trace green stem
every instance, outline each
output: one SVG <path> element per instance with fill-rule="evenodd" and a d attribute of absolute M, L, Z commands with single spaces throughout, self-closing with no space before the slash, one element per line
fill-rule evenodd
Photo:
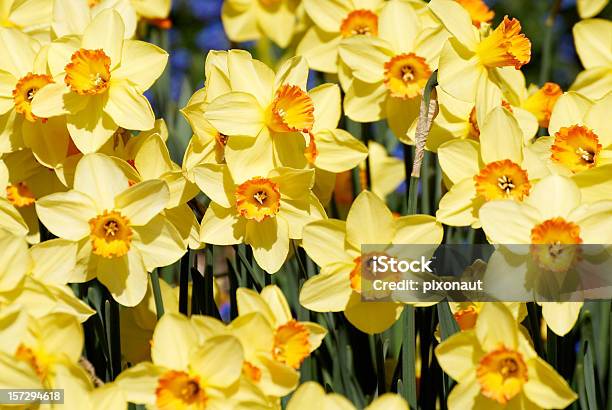
<path fill-rule="evenodd" d="M 416 335 L 415 330 L 415 313 L 413 305 L 406 305 L 402 313 L 402 326 L 403 330 L 402 353 L 402 396 L 408 401 L 410 408 L 415 409 L 417 408 L 416 373 L 415 364 Z"/>
<path fill-rule="evenodd" d="M 559 13 L 562 1 L 560 0 L 553 0 L 549 15 L 548 16 L 545 23 L 545 27 L 544 40 L 542 46 L 542 64 L 540 70 L 539 80 L 540 86 L 543 86 L 545 82 L 549 80 L 552 63 L 552 57 L 553 35 L 554 25 L 556 18 Z"/>
<path fill-rule="evenodd" d="M 163 302 L 160 285 L 159 281 L 160 281 L 157 269 L 154 269 L 151 273 L 151 279 L 155 304 L 156 308 L 157 316 L 158 320 L 163 316 L 164 312 L 164 307 Z"/>

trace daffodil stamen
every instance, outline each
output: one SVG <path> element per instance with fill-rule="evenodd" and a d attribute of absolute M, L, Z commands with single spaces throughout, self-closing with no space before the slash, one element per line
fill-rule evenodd
<path fill-rule="evenodd" d="M 41 75 L 29 73 L 20 79 L 17 83 L 12 93 L 16 112 L 23 114 L 26 119 L 31 122 L 34 122 L 40 118 L 32 114 L 31 107 L 32 101 L 35 95 L 40 89 L 49 84 L 53 83 L 53 79 L 47 75 Z"/>
<path fill-rule="evenodd" d="M 482 64 L 487 68 L 510 66 L 514 66 L 517 70 L 530 61 L 531 57 L 531 42 L 525 35 L 521 33 L 521 23 L 516 19 L 509 19 L 506 15 L 501 24 L 487 37 L 480 42 L 476 51 Z"/>
<path fill-rule="evenodd" d="M 378 36 L 378 17 L 376 13 L 366 9 L 359 9 L 350 12 L 341 24 L 340 31 L 342 37 L 346 38 L 358 35 Z"/>
<path fill-rule="evenodd" d="M 261 222 L 267 218 L 275 216 L 280 207 L 280 193 L 278 184 L 267 178 L 256 177 L 238 186 L 235 193 L 236 205 L 239 215 L 256 221 Z"/>
<path fill-rule="evenodd" d="M 529 193 L 531 186 L 528 177 L 527 172 L 510 160 L 503 160 L 487 164 L 474 179 L 476 186 L 476 192 L 487 201 L 498 199 L 513 199 L 521 202 Z"/>
<path fill-rule="evenodd" d="M 17 349 L 15 353 L 15 358 L 24 362 L 28 363 L 35 372 L 42 382 L 47 376 L 49 371 L 48 366 L 45 362 L 44 355 L 37 353 L 31 348 L 23 344 L 20 344 Z"/>
<path fill-rule="evenodd" d="M 535 262 L 542 268 L 546 269 L 553 272 L 565 272 L 579 260 L 581 256 L 581 250 L 577 245 L 582 243 L 579 226 L 560 217 L 556 217 L 545 221 L 533 227 L 531 231 L 531 253 Z"/>
<path fill-rule="evenodd" d="M 473 26 L 480 27 L 482 23 L 488 23 L 494 18 L 495 14 L 487 5 L 483 0 L 455 0 L 460 4 L 468 11 L 472 20 Z"/>
<path fill-rule="evenodd" d="M 90 230 L 90 236 L 92 243 L 93 253 L 106 258 L 115 258 L 124 256 L 129 251 L 133 233 L 128 219 L 116 211 L 104 211 L 103 214 L 89 220 Z"/>
<path fill-rule="evenodd" d="M 303 324 L 292 319 L 277 328 L 274 334 L 274 345 L 272 351 L 274 359 L 296 369 L 298 369 L 305 358 L 310 354 L 309 331 Z"/>
<path fill-rule="evenodd" d="M 482 357 L 476 371 L 477 375 L 477 379 L 481 387 L 481 392 L 484 396 L 496 401 L 501 404 L 504 405 L 522 391 L 523 386 L 528 380 L 528 374 L 527 367 L 521 353 L 517 351 L 502 346 Z"/>
<path fill-rule="evenodd" d="M 71 89 L 74 92 L 81 95 L 94 95 L 104 93 L 110 86 L 110 81 L 111 77 L 110 68 L 111 62 L 110 57 L 106 55 L 104 51 L 100 49 L 96 50 L 79 49 L 71 56 L 71 62 L 65 68 L 66 73 L 65 82 Z"/>
<path fill-rule="evenodd" d="M 404 99 L 408 99 L 416 97 L 422 94 L 424 88 L 431 74 L 431 70 L 424 58 L 420 57 L 413 53 L 396 55 L 384 64 L 384 83 L 390 92 L 391 96 Z"/>
<path fill-rule="evenodd" d="M 300 132 L 307 133 L 312 129 L 314 122 L 314 107 L 313 102 L 309 95 L 299 87 L 294 85 L 284 85 L 279 88 L 273 101 L 269 109 L 268 124 L 271 129 L 278 132 Z"/>
<path fill-rule="evenodd" d="M 28 207 L 34 204 L 36 200 L 34 195 L 29 188 L 26 182 L 19 182 L 15 184 L 11 184 L 6 187 L 7 199 L 12 205 L 18 208 Z"/>
<path fill-rule="evenodd" d="M 555 135 L 555 139 L 551 149 L 551 159 L 555 162 L 565 166 L 574 173 L 586 170 L 597 165 L 602 146 L 599 142 L 598 136 L 591 130 L 585 126 L 573 125 L 574 126 L 561 128 Z"/>
<path fill-rule="evenodd" d="M 205 391 L 202 387 L 197 376 L 193 376 L 181 371 L 168 371 L 159 378 L 156 390 L 156 404 L 158 409 L 163 410 L 188 409 L 195 409 L 202 410 L 206 408 L 208 397 Z"/>

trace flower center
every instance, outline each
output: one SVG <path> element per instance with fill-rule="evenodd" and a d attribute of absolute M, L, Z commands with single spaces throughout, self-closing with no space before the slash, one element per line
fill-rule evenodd
<path fill-rule="evenodd" d="M 459 3 L 468 11 L 472 20 L 473 26 L 480 27 L 481 23 L 488 23 L 494 18 L 495 14 L 486 4 L 483 0 L 455 0 Z"/>
<path fill-rule="evenodd" d="M 17 83 L 15 88 L 12 93 L 16 111 L 21 114 L 23 114 L 26 119 L 31 122 L 34 122 L 39 118 L 31 113 L 31 103 L 35 95 L 39 89 L 53 82 L 53 79 L 47 75 L 40 75 L 29 73 L 20 79 Z"/>
<path fill-rule="evenodd" d="M 486 165 L 474 179 L 476 186 L 476 193 L 488 201 L 499 199 L 513 199 L 518 201 L 522 201 L 524 197 L 528 195 L 531 187 L 528 177 L 527 172 L 510 160 L 494 161 Z"/>
<path fill-rule="evenodd" d="M 454 313 L 454 317 L 459 326 L 462 331 L 468 330 L 474 328 L 478 317 L 479 312 L 475 305 L 471 305 L 459 310 Z"/>
<path fill-rule="evenodd" d="M 11 204 L 18 208 L 30 206 L 34 204 L 36 199 L 34 195 L 28 187 L 25 182 L 19 182 L 15 184 L 10 184 L 6 187 L 7 199 Z"/>
<path fill-rule="evenodd" d="M 277 90 L 276 95 L 269 109 L 268 124 L 271 129 L 278 132 L 302 132 L 307 133 L 312 129 L 314 122 L 314 106 L 312 100 L 308 94 L 299 87 L 294 85 L 283 85 Z"/>
<path fill-rule="evenodd" d="M 420 57 L 413 53 L 403 54 L 395 56 L 384 65 L 384 82 L 387 88 L 390 92 L 391 96 L 404 99 L 414 98 L 422 94 L 424 88 L 431 74 L 431 71 L 424 58 Z"/>
<path fill-rule="evenodd" d="M 105 210 L 103 214 L 89 220 L 90 230 L 90 236 L 94 254 L 108 258 L 115 258 L 123 256 L 129 252 L 132 236 L 132 231 L 129 220 L 116 211 L 107 211 Z"/>
<path fill-rule="evenodd" d="M 165 373 L 159 378 L 156 390 L 156 404 L 158 409 L 163 410 L 188 409 L 201 410 L 205 409 L 208 398 L 204 389 L 200 385 L 198 377 L 192 376 L 184 372 L 171 370 Z"/>
<path fill-rule="evenodd" d="M 40 380 L 44 381 L 48 374 L 48 366 L 42 356 L 44 356 L 36 353 L 30 348 L 23 344 L 20 344 L 17 349 L 15 353 L 15 358 L 24 362 L 28 363 L 36 373 Z"/>
<path fill-rule="evenodd" d="M 481 392 L 484 396 L 496 401 L 503 405 L 521 392 L 523 385 L 528 381 L 527 367 L 520 353 L 516 351 L 507 349 L 503 346 L 483 356 L 477 368 L 477 379 L 481 387 Z"/>
<path fill-rule="evenodd" d="M 242 370 L 243 374 L 247 376 L 247 378 L 256 383 L 260 381 L 262 376 L 262 374 L 261 369 L 254 365 L 248 361 L 245 360 L 243 363 Z"/>
<path fill-rule="evenodd" d="M 476 106 L 474 106 L 470 112 L 469 123 L 469 137 L 479 142 L 480 130 L 477 120 Z M 502 99 L 502 106 L 512 113 L 513 113 L 512 107 L 508 101 Z"/>
<path fill-rule="evenodd" d="M 527 37 L 521 33 L 521 25 L 519 21 L 515 19 L 509 19 L 505 16 L 503 22 L 487 37 L 482 40 L 478 46 L 476 52 L 479 57 L 482 64 L 490 68 L 495 67 L 514 66 L 517 70 L 529 62 L 531 58 L 531 43 Z"/>
<path fill-rule="evenodd" d="M 563 165 L 575 173 L 589 169 L 596 166 L 602 147 L 596 134 L 587 127 L 578 125 L 572 125 L 574 126 L 561 128 L 555 135 L 555 139 L 551 149 L 551 159 L 556 162 Z"/>
<path fill-rule="evenodd" d="M 310 354 L 309 331 L 304 325 L 293 319 L 275 329 L 274 338 L 274 344 L 272 352 L 274 359 L 291 367 L 298 369 L 305 358 Z"/>
<path fill-rule="evenodd" d="M 538 120 L 540 127 L 548 128 L 552 111 L 558 99 L 563 93 L 563 92 L 559 85 L 548 82 L 540 89 L 528 97 L 523 104 L 524 108 L 534 114 Z"/>
<path fill-rule="evenodd" d="M 342 37 L 346 38 L 357 35 L 365 35 L 378 36 L 378 17 L 376 13 L 366 9 L 359 9 L 350 12 L 341 24 L 340 31 Z"/>
<path fill-rule="evenodd" d="M 82 95 L 96 95 L 104 92 L 109 88 L 111 75 L 110 70 L 111 59 L 101 49 L 95 50 L 79 49 L 71 56 L 71 62 L 65 68 L 66 73 L 65 82 L 75 93 Z"/>
<path fill-rule="evenodd" d="M 579 226 L 560 217 L 556 217 L 545 221 L 533 227 L 531 231 L 531 241 L 532 245 L 530 250 L 534 260 L 540 267 L 555 272 L 565 272 L 580 259 L 581 251 L 577 245 L 582 243 Z"/>
<path fill-rule="evenodd" d="M 280 207 L 280 193 L 278 185 L 269 179 L 260 177 L 256 177 L 245 182 L 237 187 L 235 194 L 237 210 L 240 215 L 246 218 L 261 222 L 267 218 L 275 216 Z"/>

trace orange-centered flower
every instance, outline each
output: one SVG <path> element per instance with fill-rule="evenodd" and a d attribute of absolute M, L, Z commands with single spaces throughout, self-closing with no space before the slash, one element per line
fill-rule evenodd
<path fill-rule="evenodd" d="M 105 210 L 103 214 L 89 220 L 90 230 L 90 236 L 92 243 L 93 253 L 106 258 L 115 258 L 124 256 L 129 251 L 132 237 L 132 231 L 129 220 L 116 211 L 107 211 Z"/>
<path fill-rule="evenodd" d="M 495 14 L 486 4 L 483 0 L 455 0 L 459 3 L 468 11 L 472 20 L 473 26 L 480 27 L 481 23 L 488 23 L 494 18 Z"/>
<path fill-rule="evenodd" d="M 474 178 L 477 194 L 488 201 L 499 199 L 513 199 L 521 202 L 529 193 L 531 188 L 527 172 L 514 162 L 506 159 L 507 160 L 497 161 L 487 164 Z"/>
<path fill-rule="evenodd" d="M 548 128 L 552 111 L 558 99 L 563 93 L 563 92 L 559 85 L 549 82 L 540 89 L 528 97 L 523 104 L 524 108 L 534 114 L 538 120 L 540 127 Z"/>
<path fill-rule="evenodd" d="M 579 226 L 560 217 L 556 217 L 545 221 L 533 227 L 531 231 L 531 253 L 535 262 L 541 267 L 554 272 L 565 272 L 579 260 L 581 255 L 581 250 L 578 245 L 582 243 Z"/>
<path fill-rule="evenodd" d="M 349 13 L 346 18 L 342 21 L 340 29 L 341 35 L 345 38 L 357 35 L 365 35 L 378 36 L 378 17 L 376 13 L 366 9 L 358 9 L 360 10 L 355 10 Z"/>
<path fill-rule="evenodd" d="M 82 95 L 96 95 L 104 92 L 109 88 L 111 75 L 110 70 L 111 60 L 102 49 L 95 50 L 79 49 L 71 56 L 71 62 L 65 68 L 66 75 L 65 82 L 75 93 Z"/>
<path fill-rule="evenodd" d="M 477 368 L 477 379 L 481 387 L 481 392 L 484 396 L 496 401 L 501 404 L 504 405 L 514 397 L 520 393 L 524 384 L 528 381 L 527 367 L 520 352 L 501 347 L 483 356 Z"/>
<path fill-rule="evenodd" d="M 305 358 L 310 354 L 309 331 L 303 324 L 293 319 L 275 329 L 274 338 L 274 344 L 272 352 L 274 359 L 296 369 L 300 367 Z"/>
<path fill-rule="evenodd" d="M 521 25 L 519 21 L 515 19 L 509 19 L 506 15 L 503 21 L 488 37 L 484 38 L 478 46 L 476 51 L 483 65 L 490 68 L 496 67 L 513 66 L 518 70 L 530 61 L 531 55 L 531 42 L 525 35 L 521 33 Z"/>
<path fill-rule="evenodd" d="M 424 58 L 420 57 L 413 53 L 403 54 L 395 56 L 384 65 L 384 83 L 390 92 L 391 96 L 404 99 L 408 99 L 416 97 L 422 94 L 424 88 L 431 74 L 431 70 Z"/>
<path fill-rule="evenodd" d="M 47 75 L 38 75 L 30 72 L 18 81 L 15 88 L 12 93 L 16 111 L 21 114 L 23 114 L 26 119 L 31 122 L 35 122 L 38 118 L 31 111 L 31 103 L 37 91 L 48 84 L 53 83 L 53 79 Z"/>
<path fill-rule="evenodd" d="M 36 199 L 34 195 L 28 187 L 25 182 L 20 182 L 15 184 L 11 184 L 6 187 L 7 199 L 11 204 L 18 208 L 30 206 L 34 204 Z"/>
<path fill-rule="evenodd" d="M 159 410 L 169 410 L 184 409 L 205 410 L 208 398 L 204 389 L 200 384 L 198 376 L 193 376 L 181 371 L 168 371 L 159 378 L 156 390 L 156 405 Z"/>
<path fill-rule="evenodd" d="M 478 317 L 478 313 L 479 313 L 477 309 L 473 304 L 463 309 L 459 310 L 454 313 L 454 317 L 459 326 L 462 331 L 468 330 L 474 328 Z"/>
<path fill-rule="evenodd" d="M 238 214 L 246 218 L 261 222 L 267 218 L 275 216 L 280 207 L 280 193 L 278 185 L 269 179 L 260 177 L 255 177 L 239 185 L 235 191 L 236 205 Z"/>
<path fill-rule="evenodd" d="M 598 136 L 591 130 L 587 127 L 578 125 L 572 125 L 574 126 L 561 128 L 555 135 L 555 139 L 551 149 L 551 159 L 556 162 L 563 165 L 575 173 L 589 169 L 596 166 L 602 146 L 599 142 Z"/>
<path fill-rule="evenodd" d="M 24 344 L 20 344 L 17 349 L 15 353 L 15 358 L 26 363 L 30 365 L 33 370 L 34 370 L 41 381 L 44 381 L 48 374 L 48 365 L 44 359 L 42 354 L 38 354 Z"/>
<path fill-rule="evenodd" d="M 312 129 L 314 122 L 314 106 L 312 100 L 308 94 L 298 86 L 292 85 L 284 85 L 277 90 L 276 95 L 269 109 L 268 122 L 269 127 L 275 131 L 280 132 L 302 132 L 307 133 Z"/>

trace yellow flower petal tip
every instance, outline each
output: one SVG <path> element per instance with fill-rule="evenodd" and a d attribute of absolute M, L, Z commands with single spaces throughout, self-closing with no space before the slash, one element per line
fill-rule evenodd
<path fill-rule="evenodd" d="M 510 400 L 521 392 L 523 385 L 528 381 L 527 367 L 520 352 L 502 347 L 490 352 L 481 358 L 480 362 L 477 368 L 477 379 L 481 386 L 481 391 L 483 395 L 504 405 Z"/>
<path fill-rule="evenodd" d="M 517 70 L 530 61 L 531 57 L 531 42 L 521 31 L 521 25 L 518 19 L 509 19 L 506 15 L 503 21 L 488 37 L 484 38 L 478 46 L 476 50 L 482 64 L 486 67 L 492 68 L 495 67 L 514 66 Z"/>
<path fill-rule="evenodd" d="M 503 160 L 490 163 L 481 170 L 479 174 L 474 177 L 476 188 L 476 193 L 488 201 L 499 199 L 512 199 L 521 201 L 529 194 L 531 187 L 527 173 L 518 165 L 510 160 Z"/>
<path fill-rule="evenodd" d="M 34 74 L 30 72 L 18 81 L 12 93 L 16 112 L 23 114 L 26 119 L 31 122 L 35 122 L 39 118 L 32 113 L 31 108 L 31 104 L 35 94 L 43 87 L 54 82 L 51 76 Z"/>
<path fill-rule="evenodd" d="M 157 408 L 161 410 L 182 409 L 205 409 L 208 398 L 204 390 L 201 386 L 198 378 L 181 371 L 168 371 L 159 378 L 156 390 L 156 402 Z"/>
<path fill-rule="evenodd" d="M 378 36 L 378 15 L 370 10 L 362 9 L 351 11 L 342 22 L 340 30 L 342 37 L 346 38 L 358 35 L 365 35 Z"/>
<path fill-rule="evenodd" d="M 96 50 L 79 49 L 71 56 L 71 62 L 65 68 L 66 73 L 65 82 L 75 93 L 82 95 L 96 95 L 104 92 L 109 88 L 111 75 L 110 71 L 111 61 L 110 57 L 106 55 L 104 51 L 100 49 Z"/>
<path fill-rule="evenodd" d="M 91 232 L 90 236 L 94 254 L 107 258 L 117 258 L 125 255 L 129 252 L 132 236 L 132 230 L 128 219 L 116 211 L 104 211 L 103 214 L 91 219 L 89 222 Z"/>
<path fill-rule="evenodd" d="M 422 94 L 424 88 L 431 74 L 431 70 L 424 58 L 412 53 L 396 55 L 384 64 L 384 84 L 390 92 L 391 96 L 404 99 L 408 99 L 416 97 Z"/>
<path fill-rule="evenodd" d="M 275 216 L 280 207 L 280 193 L 278 184 L 266 178 L 256 177 L 238 186 L 235 192 L 236 204 L 238 212 L 242 217 L 260 222 L 268 218 Z"/>
<path fill-rule="evenodd" d="M 598 161 L 602 146 L 599 142 L 598 136 L 591 130 L 585 126 L 575 125 L 574 126 L 561 128 L 555 135 L 555 139 L 551 149 L 551 159 L 555 162 L 563 165 L 573 172 L 580 172 L 595 167 Z"/>

